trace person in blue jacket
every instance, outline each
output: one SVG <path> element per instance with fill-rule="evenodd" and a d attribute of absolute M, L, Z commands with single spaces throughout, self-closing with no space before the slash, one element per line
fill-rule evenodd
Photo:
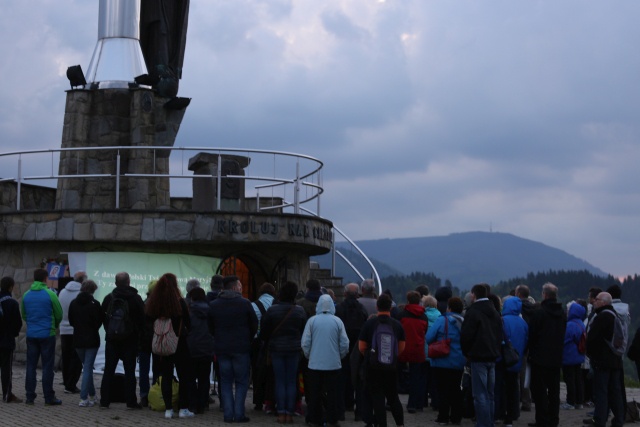
<path fill-rule="evenodd" d="M 449 355 L 439 358 L 430 358 L 432 371 L 435 375 L 438 388 L 439 401 L 437 423 L 442 424 L 450 423 L 459 424 L 462 418 L 462 394 L 460 386 L 466 359 L 462 352 L 460 341 L 460 332 L 463 321 L 462 313 L 464 306 L 462 300 L 457 297 L 451 297 L 447 303 L 447 310 L 444 315 L 439 316 L 427 330 L 426 343 L 432 343 L 447 337 L 451 339 Z"/>
<path fill-rule="evenodd" d="M 581 365 L 585 359 L 585 354 L 580 352 L 578 347 L 583 334 L 586 330 L 583 322 L 586 316 L 586 302 L 573 301 L 569 303 L 568 312 L 568 316 L 563 349 L 563 377 L 566 384 L 566 403 L 561 405 L 561 409 L 580 409 L 584 400 L 583 390 L 584 392 L 581 370 Z"/>
<path fill-rule="evenodd" d="M 501 414 L 496 414 L 496 418 L 504 416 L 504 426 L 510 426 L 520 415 L 520 372 L 523 361 L 523 356 L 527 347 L 528 335 L 528 325 L 521 316 L 522 306 L 522 299 L 515 297 L 509 297 L 504 300 L 502 309 L 503 331 L 503 339 L 506 344 L 508 340 L 517 351 L 520 356 L 519 362 L 510 367 L 506 367 L 500 360 L 497 366 L 498 377 L 502 377 L 502 381 L 499 387 L 497 377 L 496 380 L 496 388 L 500 387 L 501 389 L 499 400 L 504 403 Z"/>

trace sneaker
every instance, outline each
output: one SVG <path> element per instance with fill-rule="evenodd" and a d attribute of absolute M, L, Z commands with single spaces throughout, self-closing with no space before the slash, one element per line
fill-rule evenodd
<path fill-rule="evenodd" d="M 45 406 L 57 406 L 62 404 L 62 401 L 59 399 L 55 398 L 51 399 L 53 400 L 45 401 Z"/>
<path fill-rule="evenodd" d="M 584 403 L 584 407 L 593 408 L 595 405 L 592 401 L 588 401 Z"/>
<path fill-rule="evenodd" d="M 179 414 L 179 418 L 190 418 L 194 417 L 195 414 L 188 409 L 184 408 L 186 409 L 180 409 Z M 165 416 L 166 418 L 166 414 L 165 412 Z"/>
<path fill-rule="evenodd" d="M 264 406 L 264 410 L 265 414 L 269 415 L 274 413 L 274 407 L 273 403 L 269 402 L 265 402 Z"/>
<path fill-rule="evenodd" d="M 88 399 L 83 399 L 85 400 L 80 400 L 79 405 L 77 406 L 82 407 L 90 407 L 94 406 L 94 402 Z"/>
<path fill-rule="evenodd" d="M 304 412 L 302 406 L 302 401 L 297 401 L 295 405 L 294 414 L 296 416 L 303 416 L 304 414 Z"/>
<path fill-rule="evenodd" d="M 97 397 L 95 396 L 89 395 L 88 400 L 92 402 L 94 405 L 98 403 Z"/>
<path fill-rule="evenodd" d="M 174 409 L 169 409 L 165 411 L 165 415 L 163 416 L 167 419 L 169 419 L 173 418 L 174 411 L 172 410 Z"/>

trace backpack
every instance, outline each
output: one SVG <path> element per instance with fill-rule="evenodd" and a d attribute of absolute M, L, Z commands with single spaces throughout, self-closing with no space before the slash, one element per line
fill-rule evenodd
<path fill-rule="evenodd" d="M 374 331 L 372 339 L 369 360 L 369 366 L 374 369 L 389 370 L 395 370 L 396 367 L 398 343 L 391 322 L 387 322 L 379 321 Z"/>
<path fill-rule="evenodd" d="M 152 340 L 152 352 L 157 355 L 164 356 L 172 355 L 176 353 L 179 339 L 179 337 L 174 331 L 171 318 L 159 318 L 154 321 L 154 332 Z"/>
<path fill-rule="evenodd" d="M 106 338 L 111 341 L 122 341 L 132 336 L 134 331 L 134 327 L 129 315 L 129 306 L 127 301 L 121 298 L 116 297 L 111 294 L 112 298 L 107 310 L 107 314 L 108 324 L 106 332 Z"/>
<path fill-rule="evenodd" d="M 626 353 L 628 338 L 628 332 L 624 326 L 619 316 L 612 310 L 607 309 L 602 311 L 611 313 L 614 317 L 615 321 L 614 326 L 614 331 L 613 336 L 611 340 L 606 342 L 615 355 L 622 356 Z"/>

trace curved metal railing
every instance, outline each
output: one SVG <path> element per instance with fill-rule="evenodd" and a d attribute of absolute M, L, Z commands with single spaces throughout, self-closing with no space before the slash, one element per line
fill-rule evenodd
<path fill-rule="evenodd" d="M 17 183 L 15 209 L 19 212 L 21 205 L 21 187 L 23 183 L 34 181 L 50 181 L 54 188 L 58 180 L 97 178 L 116 180 L 115 209 L 120 209 L 118 192 L 120 178 L 165 178 L 178 181 L 188 179 L 217 178 L 218 194 L 222 180 L 222 167 L 217 167 L 217 175 L 186 174 L 185 165 L 188 167 L 187 153 L 206 153 L 218 155 L 218 166 L 223 155 L 242 155 L 251 159 L 245 170 L 245 175 L 225 175 L 224 179 L 237 179 L 245 181 L 245 197 L 256 197 L 256 209 L 260 211 L 292 209 L 296 215 L 302 212 L 321 218 L 322 173 L 323 162 L 311 156 L 289 152 L 269 150 L 240 148 L 185 147 L 143 146 L 112 146 L 110 147 L 86 147 L 30 150 L 0 153 L 0 170 L 6 176 L 0 178 L 0 182 L 12 181 Z M 76 152 L 77 163 L 81 161 L 80 154 L 87 151 L 113 152 L 115 157 L 115 169 L 109 173 L 91 174 L 60 174 L 57 170 L 61 155 L 65 155 L 66 161 L 73 161 Z M 152 152 L 151 157 L 153 161 L 151 173 L 121 173 L 121 153 L 134 150 L 143 150 Z M 364 253 L 347 235 L 334 225 L 333 230 L 349 243 L 371 268 L 372 275 L 381 290 L 381 282 L 374 265 Z M 172 153 L 169 157 L 169 169 L 180 173 L 156 173 L 158 154 L 168 152 Z M 332 272 L 335 273 L 335 255 L 339 255 L 360 278 L 365 279 L 354 265 L 335 247 L 335 237 L 332 248 Z M 264 207 L 260 206 L 260 198 L 269 198 L 281 200 L 280 204 Z M 187 191 L 185 186 L 170 184 L 178 193 Z M 265 158 L 271 161 L 257 161 L 257 157 Z M 308 208 L 315 201 L 315 210 Z M 220 196 L 217 201 L 220 210 Z M 6 177 L 13 172 L 14 177 Z M 292 193 L 293 201 L 289 200 Z M 254 185 L 247 184 L 255 181 Z"/>

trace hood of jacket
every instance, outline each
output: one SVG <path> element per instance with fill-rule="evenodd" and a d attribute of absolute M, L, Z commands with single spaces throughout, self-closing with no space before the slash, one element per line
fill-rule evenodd
<path fill-rule="evenodd" d="M 242 294 L 240 292 L 229 290 L 223 290 L 218 296 L 219 299 L 229 299 L 242 298 Z"/>
<path fill-rule="evenodd" d="M 80 292 L 81 287 L 81 283 L 75 281 L 71 281 L 66 285 L 64 289 L 70 292 Z"/>
<path fill-rule="evenodd" d="M 432 307 L 428 307 L 425 311 L 426 317 L 427 315 L 429 325 L 432 325 L 441 314 L 441 312 L 436 308 Z"/>
<path fill-rule="evenodd" d="M 404 308 L 405 310 L 414 315 L 422 318 L 425 314 L 425 308 L 422 306 L 418 304 L 406 304 Z"/>
<path fill-rule="evenodd" d="M 316 314 L 318 315 L 324 313 L 328 313 L 334 315 L 335 313 L 335 306 L 332 298 L 328 295 L 321 295 L 318 300 L 316 307 Z"/>
<path fill-rule="evenodd" d="M 34 291 L 38 291 L 48 289 L 47 285 L 45 283 L 37 281 L 34 281 L 30 288 L 30 290 Z"/>
<path fill-rule="evenodd" d="M 580 321 L 580 322 L 584 321 L 584 320 L 586 316 L 586 309 L 581 305 L 575 302 L 569 306 L 568 316 L 568 320 L 572 320 L 576 319 Z"/>
<path fill-rule="evenodd" d="M 520 315 L 522 308 L 522 302 L 519 298 L 515 297 L 511 297 L 506 299 L 503 304 L 502 313 L 503 316 L 508 315 L 513 315 L 517 316 Z"/>
<path fill-rule="evenodd" d="M 629 306 L 628 304 L 621 301 L 621 299 L 613 299 L 611 304 L 618 315 L 622 317 L 629 316 Z"/>
<path fill-rule="evenodd" d="M 555 299 L 546 299 L 541 302 L 540 307 L 548 314 L 553 317 L 561 317 L 565 316 L 565 313 L 562 304 Z"/>

